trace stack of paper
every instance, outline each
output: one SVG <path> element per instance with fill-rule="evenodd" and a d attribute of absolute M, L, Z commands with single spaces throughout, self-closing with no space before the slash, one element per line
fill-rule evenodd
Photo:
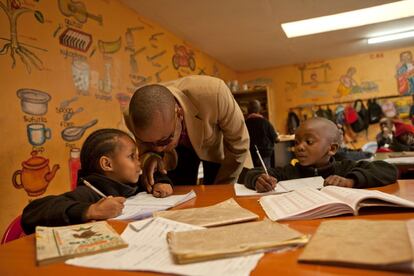
<path fill-rule="evenodd" d="M 277 194 L 284 193 L 305 188 L 320 189 L 324 186 L 324 179 L 320 176 L 312 177 L 295 179 L 291 180 L 279 181 L 274 191 L 262 193 L 257 192 L 246 187 L 242 184 L 235 184 L 234 187 L 236 196 L 261 196 L 273 194 Z"/>
<path fill-rule="evenodd" d="M 168 232 L 175 231 L 184 231 L 198 229 L 203 229 L 202 227 L 194 226 L 173 221 L 161 218 L 154 218 L 131 223 L 131 227 L 127 227 L 122 235 L 123 239 L 128 242 L 129 247 L 115 252 L 107 252 L 100 254 L 69 260 L 65 263 L 85 267 L 107 269 L 113 269 L 149 271 L 172 274 L 189 275 L 204 275 L 208 276 L 215 275 L 238 276 L 249 275 L 263 255 L 262 253 L 239 257 L 229 258 L 192 264 L 182 265 L 175 264 L 170 254 L 166 237 Z"/>
<path fill-rule="evenodd" d="M 196 193 L 192 190 L 192 191 L 186 194 L 182 195 L 173 195 L 163 198 L 157 198 L 152 195 L 145 192 L 138 193 L 137 195 L 127 198 L 124 204 L 124 208 L 121 215 L 113 219 L 122 220 L 137 220 L 151 216 L 155 211 L 165 210 L 173 207 L 192 199 L 192 198 L 196 197 Z"/>
<path fill-rule="evenodd" d="M 223 225 L 254 220 L 258 219 L 259 216 L 248 210 L 243 208 L 232 198 L 212 206 L 186 209 L 180 210 L 160 211 L 154 213 L 154 217 L 161 217 L 189 224 L 207 227 Z"/>

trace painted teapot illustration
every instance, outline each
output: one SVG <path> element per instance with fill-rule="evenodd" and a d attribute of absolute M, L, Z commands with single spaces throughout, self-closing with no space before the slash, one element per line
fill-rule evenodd
<path fill-rule="evenodd" d="M 39 156 L 37 156 L 38 152 L 33 150 L 31 153 L 32 157 L 27 160 L 22 162 L 22 170 L 18 170 L 14 172 L 12 179 L 13 184 L 15 188 L 19 189 L 23 188 L 29 196 L 38 196 L 44 193 L 49 183 L 54 177 L 57 171 L 61 167 L 57 164 L 53 165 L 52 170 L 50 170 L 49 163 L 49 159 Z M 20 181 L 16 180 L 20 174 Z"/>

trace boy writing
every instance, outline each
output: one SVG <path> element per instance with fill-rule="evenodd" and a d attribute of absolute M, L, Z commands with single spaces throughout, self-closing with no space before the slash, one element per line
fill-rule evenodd
<path fill-rule="evenodd" d="M 392 165 L 382 161 L 361 161 L 357 162 L 350 160 L 335 161 L 333 157 L 338 149 L 341 139 L 341 135 L 336 125 L 332 121 L 319 117 L 304 121 L 295 132 L 295 142 L 294 153 L 299 162 L 295 166 L 289 165 L 282 168 L 273 168 L 269 169 L 269 175 L 264 174 L 262 168 L 253 168 L 247 172 L 245 180 L 245 186 L 260 192 L 265 192 L 273 190 L 276 186 L 278 181 L 292 179 L 316 176 L 322 176 L 325 180 L 323 185 L 332 185 L 355 188 L 365 188 L 377 186 L 381 186 L 395 182 L 397 178 L 397 169 Z"/>

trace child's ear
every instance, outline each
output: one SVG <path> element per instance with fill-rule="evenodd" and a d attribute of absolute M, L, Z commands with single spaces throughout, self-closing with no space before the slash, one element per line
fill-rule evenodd
<path fill-rule="evenodd" d="M 101 156 L 99 160 L 99 162 L 101 169 L 105 172 L 111 171 L 113 170 L 112 159 L 106 156 Z"/>
<path fill-rule="evenodd" d="M 328 154 L 331 156 L 335 155 L 339 148 L 339 144 L 337 143 L 332 143 L 330 146 L 330 148 Z"/>

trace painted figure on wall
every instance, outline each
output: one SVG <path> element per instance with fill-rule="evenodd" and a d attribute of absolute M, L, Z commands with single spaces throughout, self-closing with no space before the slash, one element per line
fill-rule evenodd
<path fill-rule="evenodd" d="M 354 67 L 349 67 L 346 73 L 340 77 L 340 84 L 338 85 L 337 92 L 339 97 L 347 96 L 348 95 L 353 92 L 355 92 L 354 90 L 358 88 L 357 82 L 353 79 L 353 77 L 356 72 L 356 68 Z"/>
<path fill-rule="evenodd" d="M 397 72 L 397 80 L 399 93 L 402 95 L 410 95 L 414 94 L 414 63 L 412 53 L 411 51 L 405 51 L 400 53 L 400 61 L 396 68 Z"/>

